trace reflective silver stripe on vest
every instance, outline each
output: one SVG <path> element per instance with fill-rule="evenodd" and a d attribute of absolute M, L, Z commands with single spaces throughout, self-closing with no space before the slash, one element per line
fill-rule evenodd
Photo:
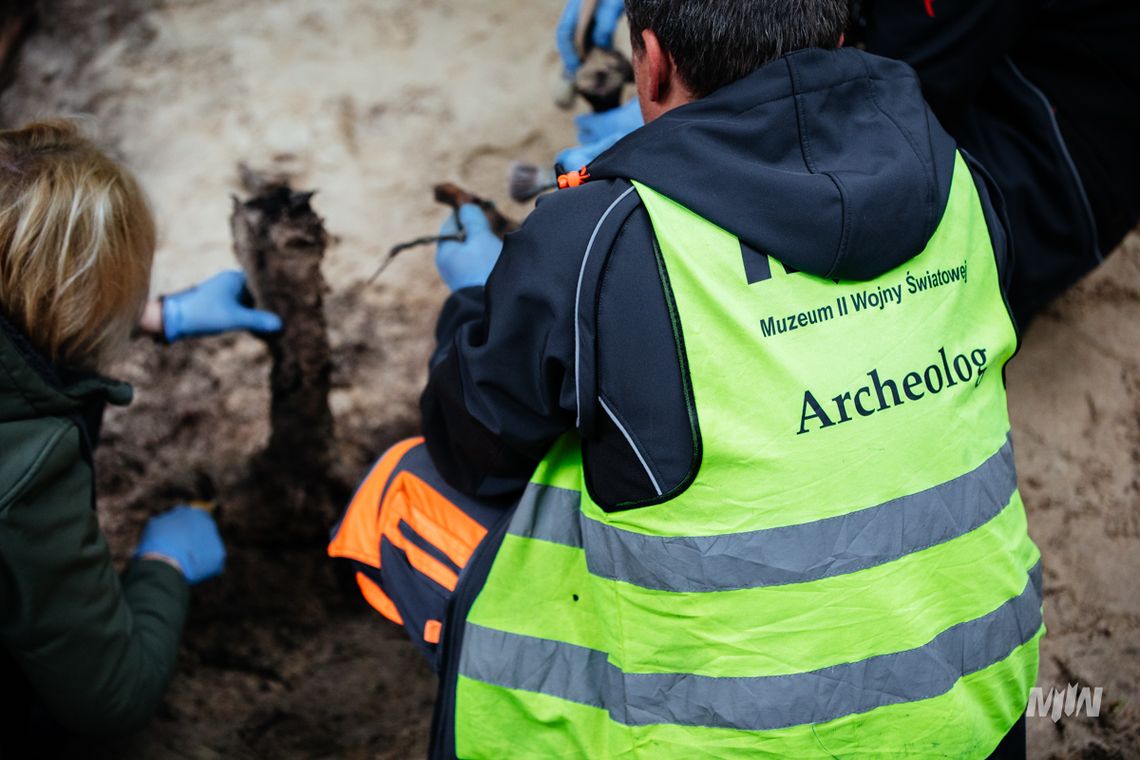
<path fill-rule="evenodd" d="M 974 470 L 938 486 L 848 514 L 797 525 L 741 533 L 695 537 L 658 537 L 624 530 L 581 516 L 578 491 L 530 484 L 519 505 L 509 530 L 514 534 L 579 548 L 590 547 L 585 556 L 590 573 L 600 577 L 628 582 L 644 588 L 675 592 L 723 591 L 807 582 L 878 566 L 962 536 L 989 522 L 1008 506 L 1017 488 L 1012 443 L 1008 436 L 1002 447 Z"/>
<path fill-rule="evenodd" d="M 525 490 L 513 515 L 508 530 L 509 534 L 530 538 L 581 549 L 583 545 L 581 525 L 583 520 L 581 516 L 580 491 L 530 483 Z"/>
<path fill-rule="evenodd" d="M 960 678 L 1002 661 L 1037 634 L 1042 624 L 1040 563 L 1030 571 L 1030 579 L 1023 592 L 989 614 L 949 628 L 922 647 L 804 673 L 778 676 L 720 678 L 687 674 L 626 674 L 608 662 L 607 653 L 565 643 L 503 632 L 468 623 L 465 629 L 460 670 L 465 677 L 506 688 L 535 692 L 607 710 L 614 721 L 631 726 L 666 724 L 752 730 L 769 730 L 827 721 L 889 705 L 932 698 L 950 691 Z"/>

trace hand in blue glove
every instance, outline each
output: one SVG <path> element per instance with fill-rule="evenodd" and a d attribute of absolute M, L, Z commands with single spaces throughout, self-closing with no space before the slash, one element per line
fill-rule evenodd
<path fill-rule="evenodd" d="M 575 118 L 579 145 L 562 151 L 556 157 L 555 161 L 569 171 L 587 165 L 622 138 L 644 125 L 644 121 L 638 98 L 634 98 L 621 106 L 604 112 L 583 114 Z"/>
<path fill-rule="evenodd" d="M 165 561 L 176 566 L 191 585 L 207 580 L 220 574 L 224 567 L 226 552 L 214 520 L 205 510 L 180 504 L 167 512 L 151 519 L 144 529 L 135 557 Z"/>
<path fill-rule="evenodd" d="M 249 330 L 263 333 L 280 331 L 282 324 L 280 318 L 271 313 L 250 308 L 243 303 L 246 279 L 243 272 L 235 270 L 221 272 L 190 289 L 166 296 L 162 300 L 163 336 L 169 342 L 239 330 Z"/>
<path fill-rule="evenodd" d="M 465 237 L 464 242 L 452 241 L 440 242 L 437 249 L 436 265 L 442 279 L 452 292 L 468 287 L 484 285 L 498 259 L 503 243 L 490 229 L 489 223 L 484 213 L 476 204 L 465 204 L 458 209 L 459 220 L 462 224 Z M 441 237 L 459 234 L 459 226 L 454 212 L 447 218 L 440 231 Z"/>
<path fill-rule="evenodd" d="M 556 44 L 563 61 L 566 72 L 569 76 L 573 76 L 582 64 L 575 45 L 575 40 L 581 8 L 581 0 L 569 0 L 563 11 L 556 28 Z M 594 16 L 594 23 L 591 39 L 592 44 L 596 47 L 607 49 L 612 47 L 616 28 L 624 11 L 624 0 L 599 0 Z"/>

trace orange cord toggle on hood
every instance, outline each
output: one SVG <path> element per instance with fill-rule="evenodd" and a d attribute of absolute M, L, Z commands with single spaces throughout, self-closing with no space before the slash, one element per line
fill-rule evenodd
<path fill-rule="evenodd" d="M 583 166 L 579 170 L 558 176 L 558 185 L 559 189 L 575 188 L 591 180 L 587 166 Z"/>

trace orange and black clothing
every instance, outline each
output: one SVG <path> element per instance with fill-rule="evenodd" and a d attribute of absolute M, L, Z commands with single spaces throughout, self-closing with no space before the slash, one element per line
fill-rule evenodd
<path fill-rule="evenodd" d="M 361 484 L 340 523 L 335 527 L 328 555 L 350 562 L 362 597 L 385 618 L 405 627 L 412 641 L 419 645 L 435 669 L 439 668 L 439 646 L 448 604 L 457 587 L 459 577 L 488 532 L 506 512 L 505 508 L 468 497 L 447 484 L 435 469 L 420 437 L 401 441 L 386 452 Z"/>

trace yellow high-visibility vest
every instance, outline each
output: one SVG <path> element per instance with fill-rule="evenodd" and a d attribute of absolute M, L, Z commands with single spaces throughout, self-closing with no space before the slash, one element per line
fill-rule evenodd
<path fill-rule="evenodd" d="M 785 268 L 647 186 L 635 185 L 652 220 L 699 437 L 699 465 L 692 477 L 652 505 L 608 513 L 595 503 L 584 480 L 580 442 L 574 433 L 561 438 L 538 467 L 465 624 L 457 695 L 456 748 L 461 758 L 772 758 L 987 757 L 1022 714 L 1036 676 L 1042 624 L 1040 554 L 1028 536 L 1014 465 L 1002 368 L 1017 348 L 983 211 L 970 171 L 959 156 L 945 215 L 924 252 L 871 282 L 835 282 Z"/>

